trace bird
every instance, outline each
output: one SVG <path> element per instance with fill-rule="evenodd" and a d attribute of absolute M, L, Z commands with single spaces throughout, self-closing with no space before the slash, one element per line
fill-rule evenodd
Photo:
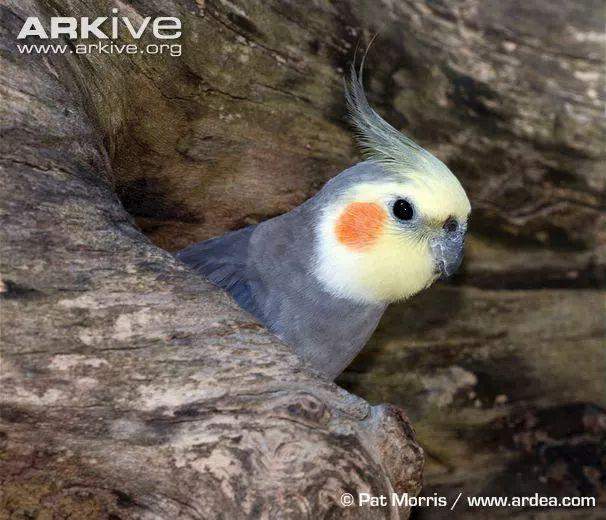
<path fill-rule="evenodd" d="M 366 158 L 332 178 L 313 196 L 287 213 L 187 247 L 176 254 L 177 258 L 214 284 L 229 293 L 235 302 L 291 348 L 313 370 L 326 379 L 334 380 L 363 348 L 375 330 L 388 305 L 406 299 L 427 288 L 438 279 L 450 277 L 461 264 L 471 205 L 464 189 L 457 178 L 444 163 L 388 123 L 370 106 L 363 86 L 363 64 L 358 69 L 352 65 L 350 78 L 345 83 L 345 96 L 350 120 Z"/>

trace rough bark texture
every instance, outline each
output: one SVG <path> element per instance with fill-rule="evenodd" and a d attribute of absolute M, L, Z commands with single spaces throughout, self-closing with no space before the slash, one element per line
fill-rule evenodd
<path fill-rule="evenodd" d="M 183 56 L 115 55 L 28 57 L 15 54 L 15 36 L 26 15 L 107 16 L 113 2 L 58 0 L 35 4 L 20 2 L 3 7 L 3 145 L 5 225 L 3 329 L 11 385 L 8 439 L 6 511 L 85 507 L 116 511 L 114 515 L 208 515 L 219 496 L 236 497 L 220 510 L 228 517 L 244 511 L 254 517 L 264 507 L 305 507 L 312 519 L 325 512 L 343 515 L 333 500 L 340 489 L 418 488 L 418 451 L 392 408 L 373 408 L 299 370 L 295 359 L 227 301 L 142 237 L 116 198 L 155 245 L 167 251 L 291 209 L 357 157 L 344 116 L 341 79 L 358 41 L 380 31 L 366 63 L 370 98 L 387 119 L 436 153 L 464 181 L 474 208 L 467 259 L 454 284 L 433 289 L 388 313 L 374 340 L 340 383 L 370 400 L 401 403 L 413 417 L 428 457 L 425 494 L 604 495 L 603 439 L 606 430 L 604 364 L 604 232 L 603 3 L 596 1 L 536 0 L 399 1 L 137 1 L 118 5 L 129 16 L 173 15 L 184 21 Z M 490 509 L 459 514 L 490 518 L 529 512 Z M 440 518 L 446 511 L 431 507 L 414 513 L 424 519 Z M 184 479 L 165 477 L 178 465 Z M 368 509 L 365 514 L 385 517 L 389 511 Z M 239 484 L 234 474 L 256 475 Z"/>
<path fill-rule="evenodd" d="M 0 517 L 7 518 L 284 518 L 360 517 L 360 510 L 340 507 L 341 493 L 367 493 L 419 492 L 423 458 L 404 413 L 392 406 L 372 406 L 303 369 L 296 357 L 227 299 L 138 232 L 110 186 L 111 166 L 106 150 L 115 146 L 121 132 L 128 134 L 130 104 L 145 100 L 142 92 L 128 89 L 128 65 L 114 58 L 94 68 L 86 60 L 17 55 L 13 39 L 26 16 L 39 13 L 38 6 L 21 3 L 2 7 L 2 223 L 2 380 Z M 408 517 L 408 509 L 362 510 L 364 518 Z M 150 113 L 140 123 L 159 124 Z M 170 121 L 165 121 L 167 136 L 175 130 Z M 73 11 L 53 3 L 59 13 Z"/>

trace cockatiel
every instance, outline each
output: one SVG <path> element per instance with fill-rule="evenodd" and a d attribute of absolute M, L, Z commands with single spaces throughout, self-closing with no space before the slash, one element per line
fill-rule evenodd
<path fill-rule="evenodd" d="M 370 158 L 345 170 L 325 184 L 316 195 L 286 214 L 191 246 L 176 254 L 179 259 L 231 295 L 240 306 L 255 317 L 313 367 L 332 380 L 339 375 L 363 347 L 375 329 L 388 304 L 406 299 L 430 285 L 438 278 L 450 276 L 461 264 L 470 203 L 459 181 L 442 162 L 384 121 L 369 105 L 363 88 L 361 67 L 359 74 L 352 68 L 351 80 L 345 91 L 348 107 L 361 144 Z"/>

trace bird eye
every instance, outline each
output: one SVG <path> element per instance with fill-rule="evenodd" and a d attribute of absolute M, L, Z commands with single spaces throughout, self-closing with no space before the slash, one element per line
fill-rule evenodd
<path fill-rule="evenodd" d="M 397 199 L 394 204 L 392 210 L 393 214 L 396 218 L 400 220 L 407 221 L 412 219 L 414 214 L 413 206 L 405 199 Z"/>

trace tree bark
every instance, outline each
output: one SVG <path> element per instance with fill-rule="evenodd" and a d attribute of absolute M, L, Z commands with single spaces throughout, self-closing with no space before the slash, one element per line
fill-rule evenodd
<path fill-rule="evenodd" d="M 366 491 L 374 495 L 419 491 L 423 457 L 404 412 L 389 405 L 372 406 L 306 370 L 291 351 L 279 343 L 231 301 L 148 240 L 119 202 L 110 181 L 115 178 L 113 148 L 128 125 L 127 111 L 146 96 L 127 87 L 128 66 L 115 57 L 29 56 L 16 53 L 14 38 L 27 16 L 65 13 L 78 16 L 78 5 L 18 2 L 3 6 L 2 105 L 2 309 L 1 518 L 152 518 L 407 518 L 408 508 L 342 508 L 340 494 Z M 191 87 L 201 88 L 202 80 L 192 79 Z M 174 128 L 167 120 L 164 132 L 171 134 Z M 82 6 L 83 14 L 94 16 L 89 7 Z"/>
<path fill-rule="evenodd" d="M 606 429 L 603 368 L 605 250 L 604 222 L 603 5 L 593 0 L 482 1 L 346 0 L 327 2 L 186 0 L 115 3 L 101 0 L 30 1 L 3 4 L 2 149 L 3 185 L 3 367 L 6 413 L 4 508 L 8 513 L 71 510 L 130 516 L 279 515 L 268 507 L 302 507 L 290 516 L 391 515 L 390 510 L 337 510 L 340 490 L 418 490 L 420 455 L 405 418 L 392 407 L 372 407 L 305 372 L 288 350 L 277 344 L 224 296 L 184 270 L 166 252 L 290 210 L 314 193 L 328 179 L 358 159 L 344 115 L 342 80 L 358 43 L 379 32 L 366 61 L 369 98 L 386 119 L 438 155 L 458 175 L 470 195 L 473 211 L 463 272 L 449 286 L 438 287 L 389 311 L 368 348 L 339 382 L 372 401 L 402 404 L 416 423 L 419 441 L 427 450 L 426 494 L 603 494 L 606 471 L 600 451 Z M 110 16 L 113 5 L 132 19 L 165 15 L 182 19 L 182 55 L 88 55 L 30 56 L 15 53 L 15 37 L 27 15 Z M 464 512 L 489 519 L 511 510 Z M 444 511 L 427 508 L 418 518 L 440 518 Z M 134 42 L 122 34 L 117 43 Z"/>

